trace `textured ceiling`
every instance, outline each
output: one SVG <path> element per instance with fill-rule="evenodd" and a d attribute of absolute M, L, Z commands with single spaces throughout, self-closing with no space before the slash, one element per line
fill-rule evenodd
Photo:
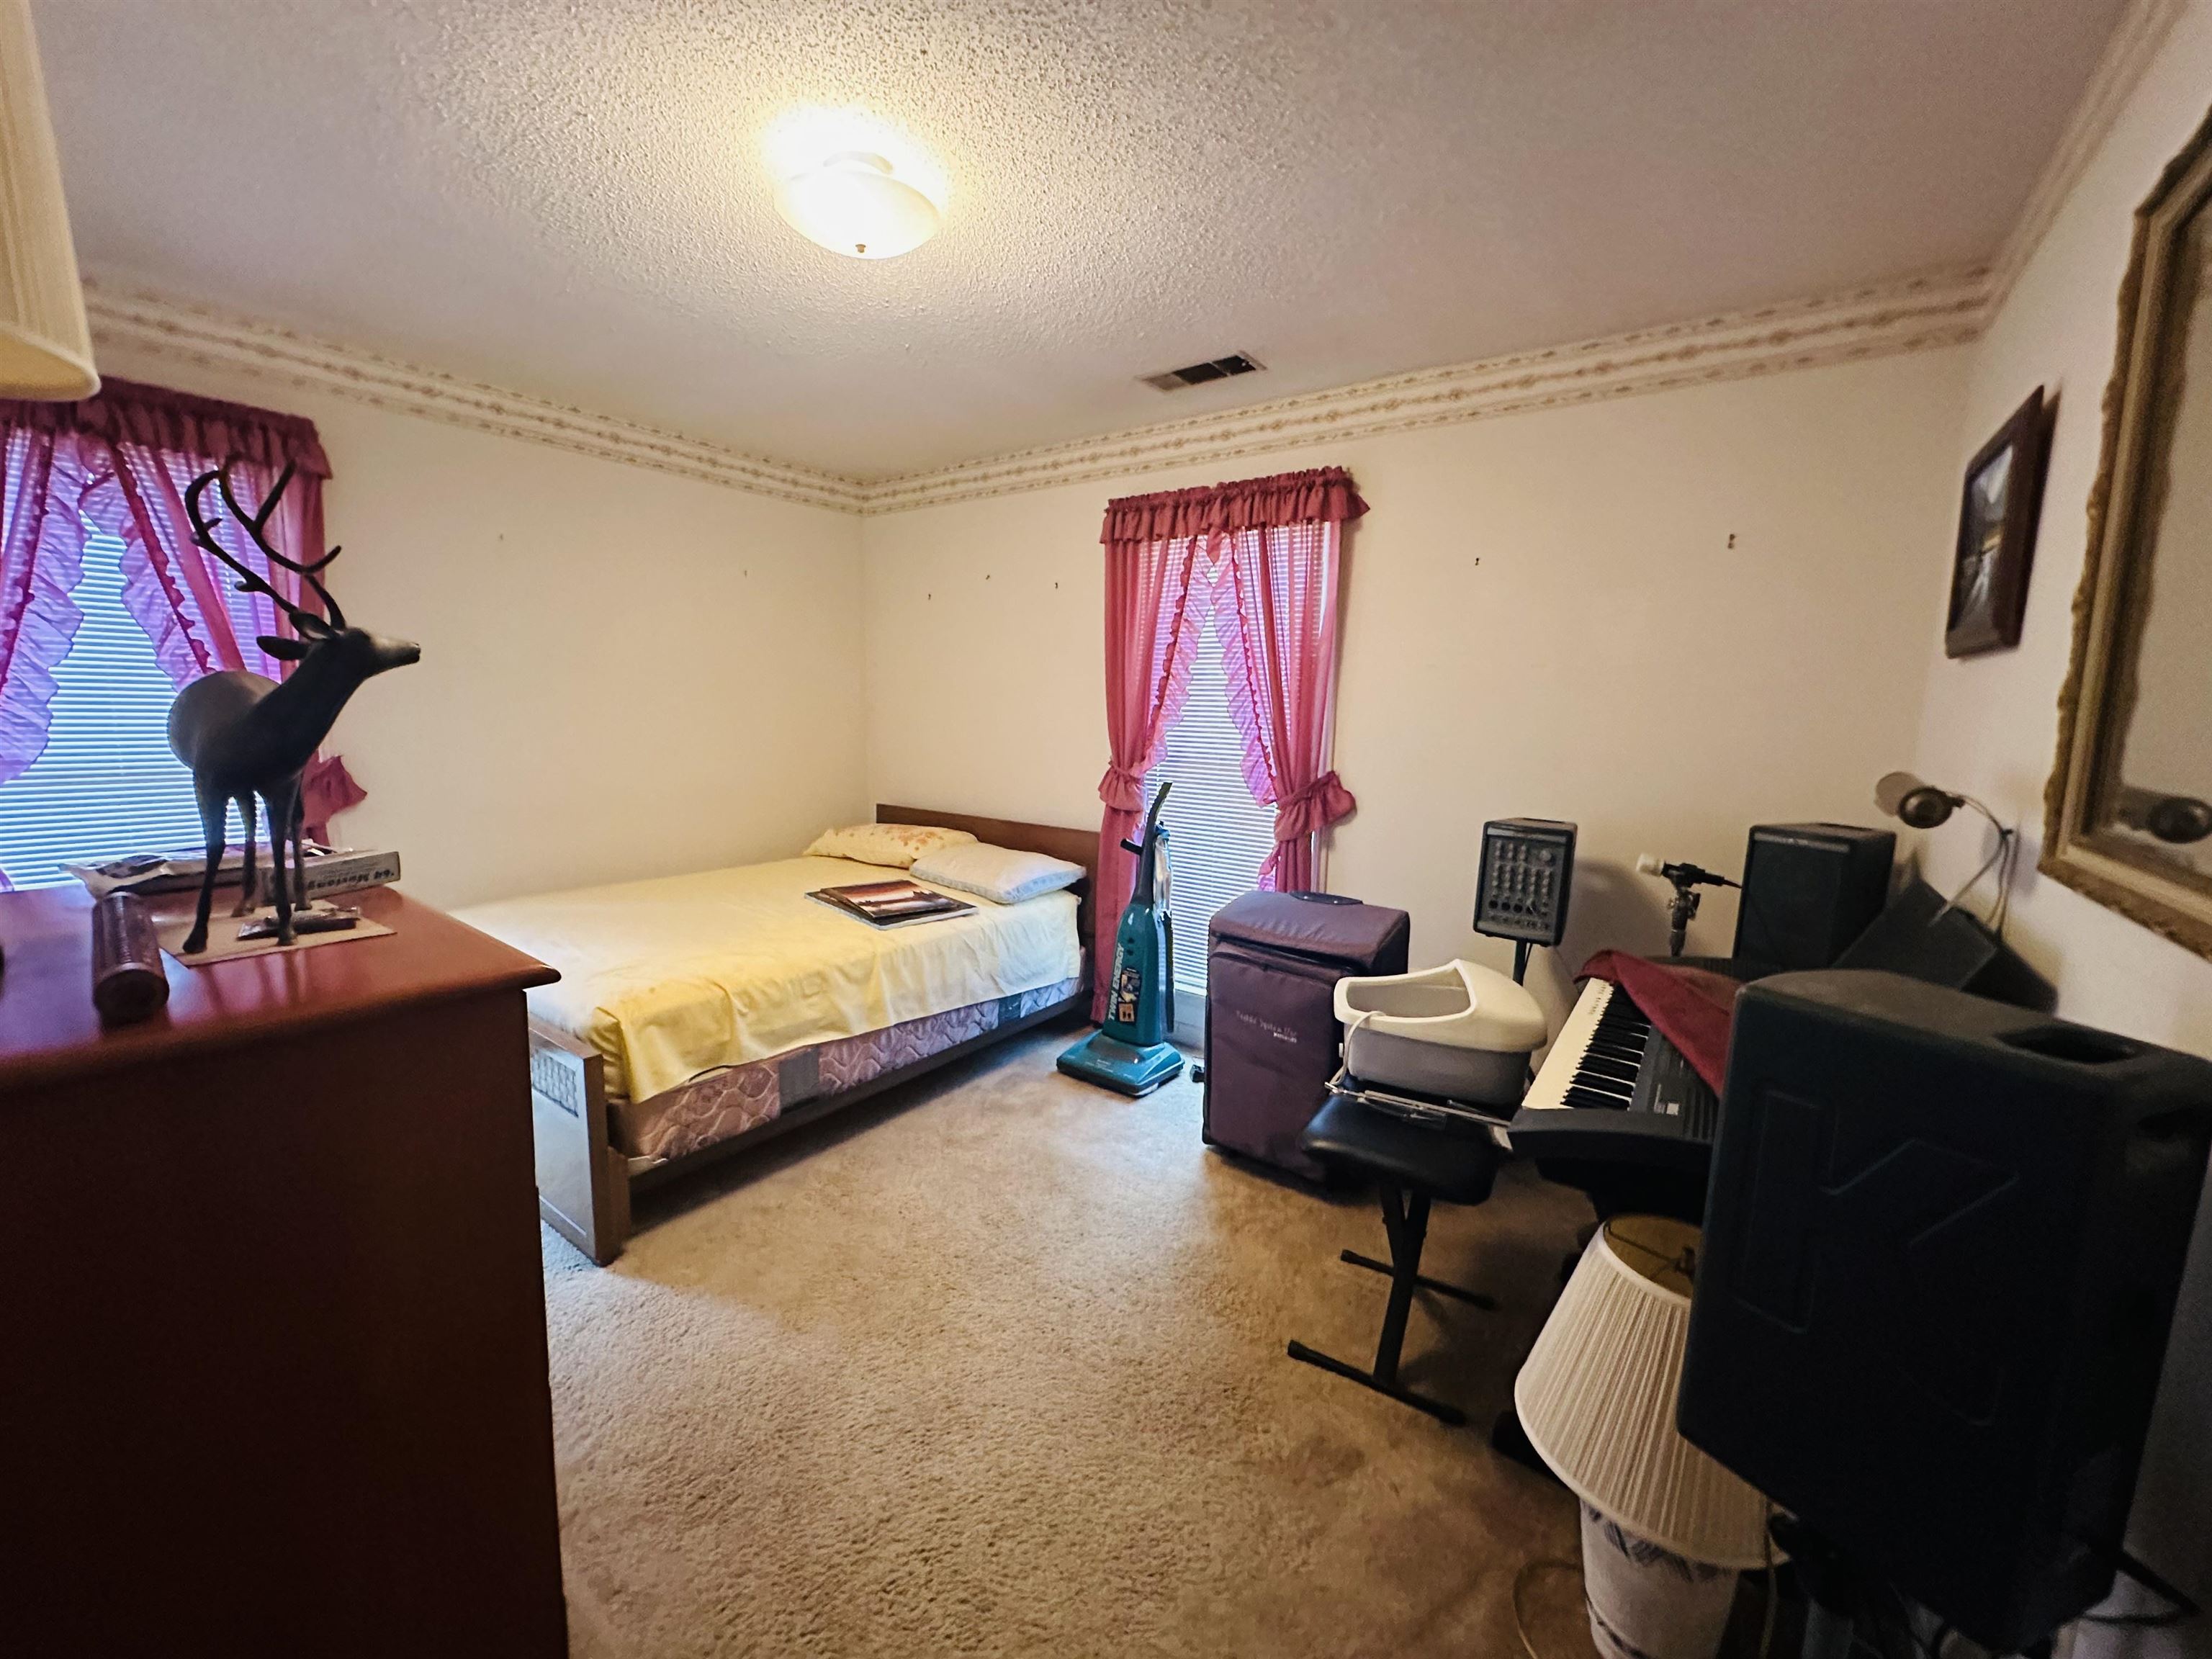
<path fill-rule="evenodd" d="M 814 0 L 659 5 L 601 0 L 42 0 L 35 7 L 82 263 L 99 275 L 581 406 L 860 478 L 890 476 L 1060 439 L 1988 258 L 2008 230 L 2087 79 L 2122 0 Z M 919 252 L 884 263 L 843 259 L 801 240 L 775 216 L 767 153 L 816 109 L 865 110 L 887 148 L 942 168 L 945 228 Z M 1164 396 L 1136 376 L 1237 349 L 1272 372 Z"/>

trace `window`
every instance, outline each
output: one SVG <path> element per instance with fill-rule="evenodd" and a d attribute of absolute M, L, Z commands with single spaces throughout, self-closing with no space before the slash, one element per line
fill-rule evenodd
<path fill-rule="evenodd" d="M 1163 781 L 1174 784 L 1162 817 L 1170 831 L 1170 898 L 1176 988 L 1200 1000 L 1206 996 L 1207 928 L 1215 914 L 1235 898 L 1254 889 L 1261 866 L 1273 848 L 1274 811 L 1255 801 L 1244 781 L 1243 740 L 1231 716 L 1219 642 L 1210 615 L 1206 616 L 1187 701 L 1168 738 L 1162 757 L 1148 775 L 1144 793 L 1146 808 Z"/>
<path fill-rule="evenodd" d="M 320 489 L 330 468 L 311 422 L 285 415 L 118 380 L 82 403 L 0 408 L 0 574 L 10 599 L 0 623 L 0 872 L 11 885 L 50 886 L 65 880 L 59 860 L 200 850 L 203 837 L 188 773 L 167 750 L 167 724 L 176 687 L 207 672 L 248 671 L 280 680 L 284 664 L 258 647 L 258 636 L 285 634 L 302 568 L 324 556 Z M 334 756 L 311 763 L 305 792 L 309 835 L 362 795 Z M 227 476 L 220 512 L 204 506 L 219 466 Z M 254 503 L 252 523 L 234 501 Z"/>
<path fill-rule="evenodd" d="M 158 662 L 152 641 L 124 604 L 123 541 L 112 534 L 89 530 L 83 546 L 82 575 L 71 595 L 82 617 L 68 654 L 52 671 L 55 684 L 46 750 L 25 771 L 0 787 L 0 871 L 15 888 L 57 885 L 70 880 L 59 860 L 201 848 L 202 834 L 189 771 L 167 746 L 167 718 L 177 689 Z"/>

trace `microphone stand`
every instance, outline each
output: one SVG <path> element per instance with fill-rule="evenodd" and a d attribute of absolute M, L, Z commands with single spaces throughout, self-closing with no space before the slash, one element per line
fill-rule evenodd
<path fill-rule="evenodd" d="M 1674 895 L 1669 905 L 1669 958 L 1680 958 L 1683 954 L 1689 925 L 1698 914 L 1702 896 L 1697 890 L 1700 885 L 1739 886 L 1737 882 L 1687 862 L 1665 862 L 1647 853 L 1638 859 L 1637 868 L 1641 873 L 1658 875 L 1671 884 Z"/>
<path fill-rule="evenodd" d="M 1692 878 L 1679 873 L 1668 877 L 1675 892 L 1668 908 L 1669 924 L 1668 952 L 1670 958 L 1678 958 L 1684 954 L 1687 927 L 1698 915 L 1702 896 L 1698 890 Z"/>

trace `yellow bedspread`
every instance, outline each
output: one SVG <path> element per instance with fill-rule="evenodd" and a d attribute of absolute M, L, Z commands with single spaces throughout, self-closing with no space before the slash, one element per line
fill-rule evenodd
<path fill-rule="evenodd" d="M 973 915 L 881 931 L 805 896 L 810 889 L 895 878 L 902 872 L 841 860 L 811 857 L 499 902 L 459 911 L 460 919 L 559 969 L 561 982 L 528 992 L 532 1013 L 594 1046 L 605 1057 L 609 1097 L 643 1100 L 720 1066 L 738 1064 L 1069 980 L 1081 971 L 1074 896 L 1062 890 L 1007 907 L 977 899 Z"/>

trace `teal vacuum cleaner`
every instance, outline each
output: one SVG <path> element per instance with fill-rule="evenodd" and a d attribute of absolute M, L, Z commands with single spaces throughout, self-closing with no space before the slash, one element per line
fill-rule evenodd
<path fill-rule="evenodd" d="M 1140 842 L 1121 843 L 1139 859 L 1133 896 L 1118 927 L 1105 1018 L 1101 1029 L 1059 1056 L 1059 1071 L 1131 1096 L 1140 1096 L 1182 1075 L 1184 1056 L 1166 1040 L 1174 1022 L 1173 944 L 1170 903 L 1169 832 L 1158 821 L 1171 785 L 1163 782 L 1143 827 Z"/>

